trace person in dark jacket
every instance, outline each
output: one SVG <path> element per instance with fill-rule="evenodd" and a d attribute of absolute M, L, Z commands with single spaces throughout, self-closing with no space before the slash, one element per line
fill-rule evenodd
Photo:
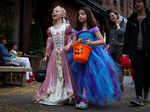
<path fill-rule="evenodd" d="M 11 61 L 12 58 L 16 58 L 15 57 L 11 55 L 8 51 L 8 50 L 5 46 L 7 43 L 6 36 L 1 34 L 0 37 L 0 55 L 1 65 L 3 63 L 4 64 Z"/>
<path fill-rule="evenodd" d="M 135 11 L 128 19 L 127 25 L 126 28 L 125 39 L 123 51 L 123 56 L 128 55 L 129 55 L 130 59 L 131 59 L 132 65 L 134 69 L 135 74 L 134 75 L 134 82 L 135 86 L 136 98 L 130 101 L 130 103 L 134 105 L 143 106 L 144 104 L 145 103 L 150 101 L 148 97 L 149 90 L 150 84 L 150 73 L 149 69 L 150 59 L 150 13 L 146 7 L 145 6 L 145 0 L 135 0 L 134 3 Z"/>
<path fill-rule="evenodd" d="M 119 64 L 120 62 L 120 56 L 122 55 L 122 51 L 124 43 L 124 35 L 126 27 L 126 23 L 122 20 L 122 21 L 120 20 L 119 15 L 118 13 L 114 11 L 110 11 L 109 16 L 109 22 L 110 20 L 109 25 L 110 26 L 109 29 L 108 37 L 109 37 L 108 43 L 110 47 L 111 56 L 112 56 L 115 62 Z"/>

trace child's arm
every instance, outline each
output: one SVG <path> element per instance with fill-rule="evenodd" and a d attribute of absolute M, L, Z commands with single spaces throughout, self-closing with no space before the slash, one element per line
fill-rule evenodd
<path fill-rule="evenodd" d="M 64 47 L 65 52 L 66 51 L 69 51 L 70 49 L 74 44 L 82 41 L 81 39 L 79 40 L 77 40 L 77 38 L 75 34 L 76 33 L 73 33 L 71 25 L 69 25 L 66 30 L 66 31 L 65 35 L 66 33 L 65 38 L 66 42 L 64 43 L 66 43 Z"/>
<path fill-rule="evenodd" d="M 75 30 L 74 32 L 72 44 L 71 46 L 72 46 L 78 43 L 81 43 L 83 39 L 77 39 L 77 35 L 76 37 L 77 33 Z"/>
<path fill-rule="evenodd" d="M 65 33 L 65 44 L 64 49 L 65 51 L 69 51 L 70 47 L 71 47 L 73 34 L 72 32 L 72 28 L 70 24 L 67 24 L 67 27 Z"/>
<path fill-rule="evenodd" d="M 48 37 L 46 43 L 45 53 L 44 56 L 43 61 L 47 61 L 49 56 L 50 56 L 53 48 L 53 43 L 50 30 L 49 28 L 47 32 Z"/>
<path fill-rule="evenodd" d="M 86 40 L 86 43 L 90 45 L 103 45 L 104 44 L 104 40 L 103 37 L 100 32 L 98 28 L 96 26 L 94 30 L 95 35 L 98 39 L 99 40 L 95 41 Z"/>
<path fill-rule="evenodd" d="M 83 42 L 82 41 L 82 39 L 78 39 L 77 41 L 77 38 L 74 34 L 72 44 L 71 46 L 75 45 L 75 44 Z"/>

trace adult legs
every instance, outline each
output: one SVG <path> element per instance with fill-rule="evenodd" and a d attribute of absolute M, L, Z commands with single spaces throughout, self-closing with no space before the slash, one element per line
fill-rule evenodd
<path fill-rule="evenodd" d="M 130 101 L 130 103 L 138 106 L 142 106 L 144 105 L 143 100 L 143 95 L 144 81 L 144 63 L 143 52 L 139 51 L 134 52 L 134 55 L 131 56 L 131 59 L 132 65 L 134 69 L 134 75 L 135 73 L 134 77 L 134 81 L 135 87 L 136 97 L 135 99 Z"/>
<path fill-rule="evenodd" d="M 135 75 L 134 78 L 135 87 L 136 97 L 143 97 L 142 91 L 144 84 L 144 63 L 143 56 L 142 52 L 135 52 L 131 59 L 134 70 Z"/>
<path fill-rule="evenodd" d="M 150 55 L 146 55 L 148 56 L 145 56 L 144 61 L 144 99 L 147 99 L 148 97 L 149 90 L 150 86 L 150 72 L 149 68 L 150 60 Z"/>

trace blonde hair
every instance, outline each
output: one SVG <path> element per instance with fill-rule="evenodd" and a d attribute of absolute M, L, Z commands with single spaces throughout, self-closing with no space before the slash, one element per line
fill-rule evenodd
<path fill-rule="evenodd" d="M 62 6 L 58 5 L 53 9 L 55 9 L 57 7 L 61 8 L 62 12 L 62 23 L 66 23 L 66 11 Z M 54 20 L 53 23 L 54 25 Z"/>
<path fill-rule="evenodd" d="M 63 7 L 60 6 L 62 10 L 62 14 L 63 18 L 62 17 L 63 21 L 62 19 L 63 23 L 66 23 L 66 14 L 67 16 L 66 11 Z"/>

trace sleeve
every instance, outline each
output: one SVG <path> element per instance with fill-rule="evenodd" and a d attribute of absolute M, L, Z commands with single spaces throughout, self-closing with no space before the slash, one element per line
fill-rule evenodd
<path fill-rule="evenodd" d="M 123 46 L 124 44 L 125 35 L 126 29 L 126 23 L 123 21 L 122 21 L 120 26 L 119 35 L 121 38 L 121 40 L 120 38 L 117 40 L 120 40 L 119 43 L 119 45 Z"/>
<path fill-rule="evenodd" d="M 69 44 L 72 40 L 73 38 L 73 33 L 71 25 L 68 25 L 66 29 L 65 36 L 65 45 Z"/>
<path fill-rule="evenodd" d="M 126 23 L 122 21 L 120 25 L 120 29 L 117 29 L 114 33 L 115 38 L 116 37 L 116 43 L 113 39 L 112 41 L 114 41 L 116 45 L 121 46 L 121 48 L 124 44 L 124 41 L 126 28 Z M 116 35 L 117 36 L 115 36 L 115 35 Z"/>
<path fill-rule="evenodd" d="M 1 45 L 0 46 L 0 55 L 5 56 L 11 57 L 12 56 L 8 51 L 5 46 Z"/>
<path fill-rule="evenodd" d="M 93 28 L 92 27 L 91 32 L 95 33 L 99 31 L 99 28 L 97 26 Z"/>
<path fill-rule="evenodd" d="M 126 31 L 126 24 L 123 20 L 120 25 L 120 29 L 123 33 L 124 32 Z"/>
<path fill-rule="evenodd" d="M 118 31 L 117 41 L 117 45 L 122 46 L 124 45 L 125 32 L 123 31 Z"/>
<path fill-rule="evenodd" d="M 130 28 L 129 20 L 126 25 L 126 29 L 125 33 L 124 37 L 125 35 L 124 39 L 123 52 L 123 53 L 128 54 L 129 52 L 129 47 L 128 49 L 129 43 L 129 32 L 131 31 Z"/>
<path fill-rule="evenodd" d="M 51 54 L 53 47 L 53 42 L 51 33 L 50 28 L 47 30 L 48 39 L 47 37 L 45 52 L 45 56 L 49 57 Z"/>
<path fill-rule="evenodd" d="M 73 31 L 73 35 L 76 36 L 78 35 L 78 30 L 77 32 L 74 28 Z"/>

